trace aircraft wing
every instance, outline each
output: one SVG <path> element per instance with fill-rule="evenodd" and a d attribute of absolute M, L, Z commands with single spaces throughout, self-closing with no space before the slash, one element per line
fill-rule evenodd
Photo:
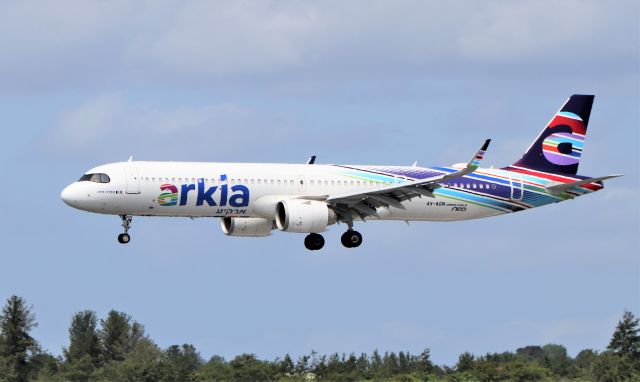
<path fill-rule="evenodd" d="M 335 211 L 343 216 L 350 216 L 354 213 L 364 220 L 369 216 L 377 216 L 376 207 L 385 206 L 392 206 L 398 208 L 405 208 L 400 202 L 417 197 L 433 197 L 433 192 L 436 188 L 440 187 L 439 183 L 447 180 L 464 176 L 471 173 L 476 170 L 479 166 L 489 145 L 491 140 L 487 139 L 482 146 L 468 163 L 465 167 L 453 173 L 443 174 L 429 178 L 416 181 L 411 181 L 398 184 L 393 184 L 366 190 L 339 194 L 329 195 L 326 200 Z"/>

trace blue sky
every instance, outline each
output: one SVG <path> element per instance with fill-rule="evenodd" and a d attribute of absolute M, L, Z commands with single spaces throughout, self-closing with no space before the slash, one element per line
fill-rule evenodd
<path fill-rule="evenodd" d="M 532 344 L 561 343 L 574 355 L 583 348 L 603 349 L 625 307 L 640 315 L 640 136 L 640 6 L 634 1 L 437 2 L 409 1 L 243 2 L 176 1 L 148 2 L 19 1 L 0 4 L 0 113 L 4 219 L 0 223 L 0 299 L 17 293 L 33 304 L 40 326 L 33 332 L 44 348 L 58 355 L 67 343 L 67 329 L 72 313 L 91 308 L 103 316 L 111 309 L 125 311 L 142 323 L 160 346 L 192 342 L 204 357 L 252 352 L 269 359 L 288 353 L 408 350 L 417 353 L 429 346 L 435 362 L 453 364 L 460 352 L 497 352 Z M 59 200 L 60 191 L 92 166 L 129 158 L 245 162 L 302 162 L 315 153 L 320 163 L 407 164 L 444 165 L 467 160 L 485 137 L 494 138 L 485 162 L 499 167 L 515 162 L 565 99 L 572 93 L 596 94 L 580 173 L 595 176 L 624 172 L 625 177 L 608 182 L 604 191 L 569 202 L 503 217 L 456 223 L 415 223 L 373 222 L 357 225 L 365 240 L 359 250 L 344 250 L 338 241 L 343 227 L 331 227 L 324 250 L 313 254 L 304 249 L 301 235 L 278 233 L 262 240 L 224 237 L 216 219 L 135 218 L 130 245 L 118 245 L 119 218 L 74 211 Z"/>

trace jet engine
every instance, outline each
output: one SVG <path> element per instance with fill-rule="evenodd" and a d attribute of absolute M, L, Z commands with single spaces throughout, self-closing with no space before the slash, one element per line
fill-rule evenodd
<path fill-rule="evenodd" d="M 229 217 L 228 217 L 221 218 L 221 226 L 224 234 L 230 236 L 253 237 L 262 237 L 271 235 L 271 231 L 275 228 L 272 220 L 260 218 Z"/>
<path fill-rule="evenodd" d="M 325 202 L 296 199 L 283 200 L 277 203 L 276 208 L 275 220 L 277 226 L 281 231 L 303 233 L 318 233 L 326 231 L 326 226 L 336 223 L 336 214 Z"/>

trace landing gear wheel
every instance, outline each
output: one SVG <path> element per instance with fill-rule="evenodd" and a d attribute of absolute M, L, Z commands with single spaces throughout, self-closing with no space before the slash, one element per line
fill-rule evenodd
<path fill-rule="evenodd" d="M 304 243 L 306 248 L 310 250 L 317 250 L 321 249 L 324 245 L 325 241 L 322 235 L 314 233 L 311 233 L 305 237 Z"/>
<path fill-rule="evenodd" d="M 126 233 L 123 233 L 118 235 L 118 242 L 122 244 L 127 244 L 130 240 L 130 235 Z"/>
<path fill-rule="evenodd" d="M 130 234 L 129 236 L 128 231 L 130 228 L 132 220 L 132 216 L 128 215 L 120 215 L 120 217 L 122 221 L 122 226 L 125 232 L 119 235 L 118 236 L 118 242 L 122 244 L 126 244 L 129 243 L 130 239 Z"/>
<path fill-rule="evenodd" d="M 341 237 L 341 241 L 343 245 L 344 246 L 348 248 L 354 248 L 360 246 L 362 242 L 362 236 L 359 232 L 352 230 L 347 230 Z"/>

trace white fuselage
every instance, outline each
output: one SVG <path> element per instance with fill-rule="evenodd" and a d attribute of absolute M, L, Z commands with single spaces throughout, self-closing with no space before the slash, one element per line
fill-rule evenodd
<path fill-rule="evenodd" d="M 178 162 L 142 162 L 136 161 L 115 163 L 97 167 L 87 173 L 107 173 L 110 179 L 107 184 L 88 181 L 73 183 L 64 190 L 62 196 L 66 203 L 76 208 L 96 213 L 139 216 L 228 217 L 259 217 L 269 219 L 274 217 L 276 202 L 291 198 L 321 198 L 329 195 L 373 189 L 387 184 L 413 182 L 409 177 L 374 172 L 344 171 L 342 167 L 331 165 L 216 163 Z M 389 220 L 428 220 L 441 221 L 473 219 L 495 215 L 506 212 L 435 192 L 433 197 L 415 198 L 401 202 L 401 206 L 378 207 L 376 219 Z M 491 193 L 492 182 L 468 176 L 470 193 Z M 466 194 L 466 189 L 452 186 L 451 189 Z M 429 170 L 410 167 L 392 167 L 396 169 Z M 170 187 L 174 187 L 177 195 L 168 197 L 162 195 L 172 194 Z M 498 174 L 507 172 L 500 170 L 484 170 Z M 354 168 L 368 168 L 365 166 L 350 166 Z M 514 202 L 508 195 L 504 200 Z"/>

